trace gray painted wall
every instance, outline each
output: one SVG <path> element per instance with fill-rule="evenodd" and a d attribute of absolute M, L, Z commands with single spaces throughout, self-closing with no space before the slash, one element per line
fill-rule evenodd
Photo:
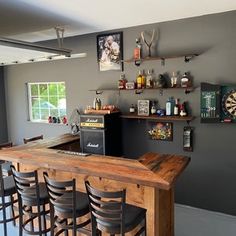
<path fill-rule="evenodd" d="M 114 103 L 121 107 L 122 111 L 127 112 L 131 103 L 136 103 L 138 99 L 146 98 L 158 100 L 160 106 L 164 106 L 166 99 L 170 96 L 178 97 L 182 101 L 187 100 L 191 106 L 193 115 L 197 117 L 191 124 L 195 129 L 194 153 L 185 153 L 182 149 L 182 138 L 184 123 L 174 123 L 174 137 L 173 142 L 159 142 L 149 140 L 147 134 L 148 123 L 144 121 L 136 121 L 124 120 L 123 125 L 123 147 L 125 156 L 134 158 L 150 151 L 164 153 L 175 153 L 191 156 L 192 162 L 177 182 L 176 193 L 176 202 L 197 207 L 236 215 L 236 187 L 235 183 L 236 175 L 235 136 L 236 124 L 201 124 L 199 120 L 200 92 L 199 86 L 193 93 L 186 95 L 182 91 L 165 92 L 161 97 L 158 92 L 146 92 L 140 96 L 126 90 L 120 94 L 113 92 L 104 92 L 101 98 L 103 103 Z M 157 61 L 146 62 L 141 65 L 141 69 L 154 69 L 156 74 L 175 71 L 190 71 L 194 78 L 194 82 L 197 87 L 201 82 L 224 83 L 236 83 L 235 74 L 236 48 L 235 44 L 236 32 L 235 28 L 236 22 L 236 11 L 225 13 L 199 17 L 150 25 L 121 29 L 124 33 L 124 59 L 132 57 L 135 39 L 144 30 L 155 28 L 160 30 L 160 34 L 156 49 L 159 54 L 186 53 L 194 51 L 202 51 L 201 55 L 189 63 L 184 63 L 182 59 L 172 59 L 167 61 L 164 67 Z M 10 66 L 6 68 L 6 75 L 8 102 L 9 137 L 16 143 L 22 143 L 22 137 L 43 133 L 46 137 L 68 132 L 69 128 L 60 125 L 38 124 L 33 124 L 27 121 L 27 105 L 25 83 L 36 81 L 66 81 L 68 114 L 76 107 L 83 109 L 88 104 L 92 104 L 95 94 L 87 90 L 103 87 L 116 87 L 120 72 L 98 72 L 96 57 L 96 34 L 90 34 L 82 36 L 65 39 L 65 46 L 73 49 L 75 53 L 84 51 L 89 55 L 85 58 L 71 60 Z M 139 69 L 132 64 L 125 64 L 124 69 L 128 80 L 134 80 Z M 56 41 L 50 41 L 47 45 L 56 45 Z"/>
<path fill-rule="evenodd" d="M 0 143 L 3 143 L 8 141 L 8 132 L 7 128 L 6 111 L 6 106 L 5 95 L 4 78 L 3 68 L 1 66 L 0 71 Z"/>

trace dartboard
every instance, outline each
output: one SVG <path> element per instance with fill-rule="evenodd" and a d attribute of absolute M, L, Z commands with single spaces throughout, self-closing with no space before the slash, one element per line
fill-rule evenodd
<path fill-rule="evenodd" d="M 222 107 L 225 114 L 233 118 L 236 118 L 236 90 L 232 90 L 228 92 L 223 96 L 222 101 Z"/>

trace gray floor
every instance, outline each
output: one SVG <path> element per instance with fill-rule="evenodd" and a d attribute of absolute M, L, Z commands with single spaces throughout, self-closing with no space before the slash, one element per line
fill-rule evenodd
<path fill-rule="evenodd" d="M 176 204 L 175 207 L 175 236 L 236 236 L 236 217 L 228 215 L 212 212 L 204 210 Z M 9 222 L 8 227 L 8 236 L 18 236 L 18 229 L 14 227 Z M 0 224 L 0 236 L 4 235 L 3 234 L 3 228 Z M 23 235 L 26 236 L 26 234 Z"/>

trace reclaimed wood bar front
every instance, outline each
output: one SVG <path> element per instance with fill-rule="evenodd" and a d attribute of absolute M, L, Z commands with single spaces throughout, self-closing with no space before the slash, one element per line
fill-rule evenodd
<path fill-rule="evenodd" d="M 42 140 L 0 151 L 0 159 L 10 161 L 14 163 L 20 171 L 33 170 L 37 169 L 42 181 L 42 171 L 48 171 L 49 175 L 60 180 L 76 178 L 77 182 L 77 188 L 82 191 L 85 191 L 84 180 L 88 179 L 95 187 L 107 190 L 115 190 L 123 188 L 127 188 L 127 202 L 147 209 L 147 220 L 148 236 L 174 236 L 174 185 L 178 177 L 188 165 L 190 158 L 182 156 L 152 153 L 148 153 L 137 159 L 120 158 L 108 156 L 90 155 L 86 157 L 61 153 L 61 149 L 73 151 L 79 151 L 79 136 L 73 136 L 69 134 L 65 134 L 56 138 Z"/>

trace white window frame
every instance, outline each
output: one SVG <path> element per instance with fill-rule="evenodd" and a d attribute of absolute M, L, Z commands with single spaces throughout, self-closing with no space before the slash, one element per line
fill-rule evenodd
<path fill-rule="evenodd" d="M 45 85 L 46 83 L 48 87 L 50 86 L 48 85 L 54 84 L 59 85 L 60 84 L 64 84 L 66 90 L 66 83 L 63 81 L 60 82 L 33 82 L 27 83 L 28 99 L 28 103 L 29 121 L 32 122 L 38 123 L 40 122 L 44 123 L 48 123 L 48 120 L 45 120 L 41 119 L 42 115 L 41 112 L 40 105 L 39 105 L 40 116 L 40 119 L 35 120 L 33 119 L 32 108 L 32 97 L 34 97 L 31 93 L 31 86 L 33 85 L 37 85 L 38 87 L 38 95 L 40 95 L 39 88 L 41 84 Z M 58 100 L 60 96 L 61 97 L 61 95 L 59 95 L 58 88 L 58 86 L 57 87 L 57 93 L 56 95 Z M 48 96 L 47 94 L 48 102 L 49 102 L 50 95 L 49 93 L 49 89 L 48 90 Z M 60 110 L 57 106 L 58 111 L 58 115 L 60 118 Z M 49 109 L 49 117 L 50 115 L 50 107 Z M 66 98 L 66 92 L 65 94 L 65 100 Z M 39 98 L 39 103 L 40 104 L 40 100 Z M 67 109 L 66 107 L 66 111 L 67 113 Z"/>

